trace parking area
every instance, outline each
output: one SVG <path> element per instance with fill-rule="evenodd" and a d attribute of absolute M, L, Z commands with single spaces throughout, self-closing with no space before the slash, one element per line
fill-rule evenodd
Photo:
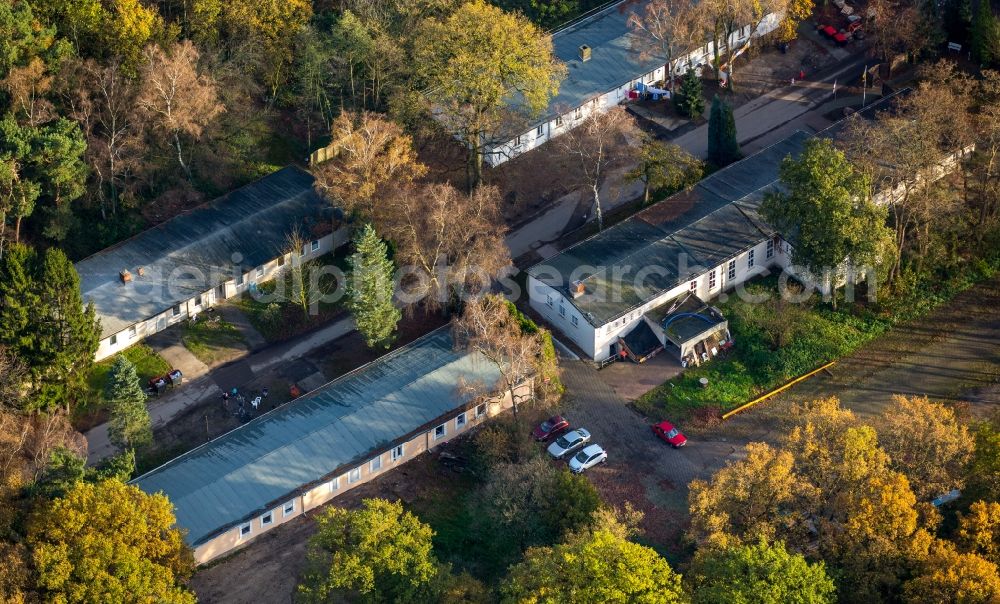
<path fill-rule="evenodd" d="M 652 434 L 649 421 L 626 404 L 636 396 L 623 396 L 623 392 L 646 392 L 649 382 L 660 379 L 654 366 L 620 364 L 598 371 L 586 362 L 562 361 L 563 377 L 567 392 L 563 413 L 573 427 L 585 427 L 608 453 L 608 462 L 586 472 L 608 502 L 621 506 L 626 500 L 645 512 L 646 539 L 670 552 L 680 550 L 679 538 L 687 526 L 687 485 L 694 478 L 707 478 L 728 462 L 743 457 L 746 442 L 772 442 L 780 438 L 781 419 L 790 404 L 834 395 L 866 419 L 882 412 L 895 393 L 922 395 L 959 406 L 960 411 L 979 418 L 1000 411 L 1000 316 L 1000 276 L 966 291 L 926 317 L 894 329 L 836 364 L 832 370 L 798 384 L 776 398 L 717 426 L 694 430 L 692 426 L 678 426 L 688 437 L 688 445 L 675 451 Z"/>
<path fill-rule="evenodd" d="M 620 507 L 627 501 L 645 513 L 644 524 L 645 538 L 674 554 L 681 553 L 680 538 L 687 526 L 687 484 L 695 478 L 706 478 L 732 458 L 741 454 L 745 439 L 691 437 L 687 446 L 675 450 L 654 435 L 650 428 L 651 422 L 627 406 L 626 401 L 611 384 L 617 381 L 618 376 L 608 379 L 610 367 L 599 372 L 586 362 L 564 362 L 561 376 L 568 392 L 564 403 L 565 415 L 573 427 L 582 427 L 591 431 L 593 443 L 599 444 L 608 451 L 608 462 L 586 472 L 607 502 Z M 622 364 L 618 372 L 651 370 L 655 367 Z"/>

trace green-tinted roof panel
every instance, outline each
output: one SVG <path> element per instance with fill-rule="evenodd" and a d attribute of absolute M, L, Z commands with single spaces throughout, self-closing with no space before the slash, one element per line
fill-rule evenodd
<path fill-rule="evenodd" d="M 349 374 L 268 413 L 136 479 L 133 483 L 150 493 L 163 491 L 175 505 L 179 526 L 188 530 L 188 542 L 196 544 L 291 494 L 304 485 L 317 482 L 336 470 L 364 460 L 401 438 L 470 401 L 471 395 L 460 390 L 460 383 L 478 382 L 492 387 L 500 376 L 495 367 L 478 354 L 454 351 L 449 330 L 444 327 Z"/>

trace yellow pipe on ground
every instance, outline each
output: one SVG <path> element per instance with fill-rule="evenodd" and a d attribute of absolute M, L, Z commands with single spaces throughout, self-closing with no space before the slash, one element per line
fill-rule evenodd
<path fill-rule="evenodd" d="M 836 361 L 831 361 L 810 372 L 798 377 L 782 386 L 763 395 L 737 408 L 723 414 L 722 417 L 725 420 L 736 414 L 785 390 L 799 382 L 804 380 L 828 368 L 836 363 Z"/>

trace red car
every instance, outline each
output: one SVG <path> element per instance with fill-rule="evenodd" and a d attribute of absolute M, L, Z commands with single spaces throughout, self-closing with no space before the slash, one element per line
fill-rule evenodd
<path fill-rule="evenodd" d="M 650 427 L 655 435 L 669 444 L 674 448 L 678 448 L 687 444 L 687 438 L 676 428 L 669 421 L 663 421 Z"/>
<path fill-rule="evenodd" d="M 557 415 L 549 418 L 536 427 L 532 434 L 535 439 L 539 441 L 545 442 L 566 431 L 570 426 L 569 422 L 561 416 Z"/>

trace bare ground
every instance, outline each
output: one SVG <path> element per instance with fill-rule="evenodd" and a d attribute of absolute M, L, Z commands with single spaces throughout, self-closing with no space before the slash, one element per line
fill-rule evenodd
<path fill-rule="evenodd" d="M 140 470 L 149 469 L 223 434 L 254 418 L 291 400 L 290 386 L 297 384 L 304 392 L 334 379 L 385 354 L 387 350 L 373 350 L 368 348 L 359 332 L 354 331 L 299 358 L 282 363 L 262 373 L 254 373 L 244 361 L 218 369 L 212 376 L 222 389 L 236 384 L 247 400 L 244 417 L 238 416 L 236 400 L 224 404 L 220 398 L 212 396 L 191 407 L 154 433 L 154 448 L 143 456 Z M 443 315 L 418 314 L 404 319 L 399 324 L 398 339 L 393 343 L 392 350 L 406 344 L 447 322 Z M 249 402 L 262 392 L 265 387 L 269 393 L 257 410 L 252 409 Z"/>

